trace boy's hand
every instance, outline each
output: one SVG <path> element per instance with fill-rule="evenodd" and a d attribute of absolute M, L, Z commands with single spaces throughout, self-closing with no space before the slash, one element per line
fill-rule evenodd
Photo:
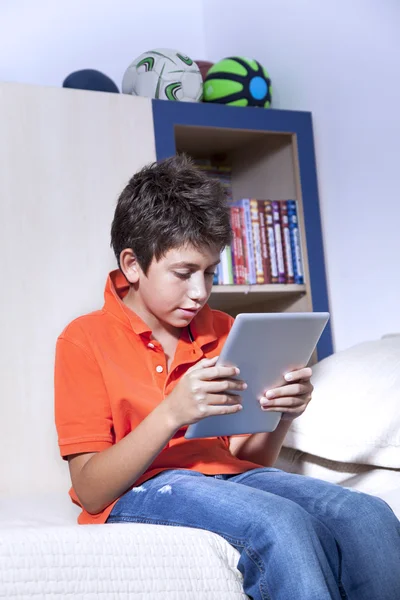
<path fill-rule="evenodd" d="M 312 393 L 314 388 L 310 381 L 312 374 L 311 368 L 307 367 L 299 370 L 290 372 L 285 375 L 286 383 L 281 387 L 268 390 L 260 399 L 261 408 L 267 411 L 282 412 L 282 420 L 292 420 L 301 415 L 305 410 L 311 399 Z"/>
<path fill-rule="evenodd" d="M 237 393 L 248 387 L 242 380 L 231 379 L 240 372 L 236 367 L 216 366 L 218 356 L 210 359 L 203 359 L 187 371 L 173 390 L 164 400 L 169 413 L 178 428 L 197 422 L 206 417 L 210 416 L 230 414 L 238 412 L 242 407 L 240 403 L 242 397 Z"/>

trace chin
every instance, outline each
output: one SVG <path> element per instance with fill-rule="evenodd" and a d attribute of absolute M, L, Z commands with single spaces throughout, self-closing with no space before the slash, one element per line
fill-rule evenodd
<path fill-rule="evenodd" d="M 198 313 L 199 311 L 192 314 L 185 314 L 178 310 L 176 311 L 171 311 L 169 314 L 165 315 L 165 318 L 159 317 L 164 323 L 171 327 L 181 329 L 187 327 Z"/>
<path fill-rule="evenodd" d="M 182 328 L 187 326 L 190 324 L 194 317 L 186 317 L 188 318 L 184 318 L 174 319 L 173 324 L 171 321 L 171 324 L 172 326 Z"/>
<path fill-rule="evenodd" d="M 169 325 L 173 326 L 171 327 L 182 328 L 187 327 L 190 323 L 193 320 L 194 316 L 188 316 L 190 315 L 186 316 L 176 317 L 175 318 L 168 320 Z"/>

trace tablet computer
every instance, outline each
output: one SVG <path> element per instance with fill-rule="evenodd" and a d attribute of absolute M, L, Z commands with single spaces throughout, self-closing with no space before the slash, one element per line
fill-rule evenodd
<path fill-rule="evenodd" d="M 258 399 L 267 390 L 287 383 L 283 376 L 288 372 L 306 366 L 329 319 L 329 313 L 322 312 L 312 313 L 245 313 L 237 315 L 220 355 L 217 364 L 238 366 L 240 370 L 238 377 L 246 382 L 248 387 L 241 392 L 243 410 L 233 414 L 207 417 L 194 424 L 189 425 L 185 435 L 187 439 L 194 438 L 213 437 L 274 431 L 281 418 L 281 412 L 267 412 L 262 410 Z"/>

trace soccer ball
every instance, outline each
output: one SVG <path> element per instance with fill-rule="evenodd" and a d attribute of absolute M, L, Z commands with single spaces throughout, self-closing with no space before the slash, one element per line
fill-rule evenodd
<path fill-rule="evenodd" d="M 196 63 L 187 56 L 175 50 L 167 49 L 155 49 L 142 54 L 131 63 L 125 72 L 122 83 L 122 93 L 160 99 L 196 102 L 202 100 L 203 84 L 200 70 Z"/>

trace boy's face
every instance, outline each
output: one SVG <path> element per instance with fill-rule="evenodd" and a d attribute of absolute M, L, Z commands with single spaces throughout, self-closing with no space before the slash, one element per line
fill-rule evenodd
<path fill-rule="evenodd" d="M 171 249 L 158 261 L 153 259 L 146 276 L 135 262 L 136 273 L 133 278 L 128 275 L 128 279 L 133 285 L 127 303 L 136 312 L 151 326 L 156 324 L 155 319 L 158 323 L 174 328 L 185 328 L 207 301 L 211 293 L 215 269 L 220 260 L 220 253 L 218 249 L 205 247 L 201 251 L 191 246 L 186 246 L 178 249 Z"/>

